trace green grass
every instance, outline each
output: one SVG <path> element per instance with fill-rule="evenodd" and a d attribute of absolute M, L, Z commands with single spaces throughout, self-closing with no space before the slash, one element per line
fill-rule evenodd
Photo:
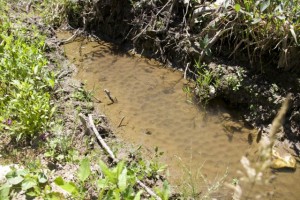
<path fill-rule="evenodd" d="M 264 55 L 274 56 L 277 61 L 277 66 L 283 68 L 288 69 L 292 67 L 288 63 L 294 58 L 288 58 L 288 54 L 291 54 L 299 50 L 300 28 L 300 0 L 295 0 L 291 1 L 285 0 L 274 0 L 276 1 L 266 0 L 259 1 L 253 0 L 236 0 L 232 6 L 227 0 L 222 6 L 223 8 L 216 11 L 200 17 L 202 22 L 197 25 L 203 28 L 200 34 L 204 37 L 210 36 L 207 41 L 207 45 L 214 37 L 218 41 L 229 41 L 229 45 L 231 46 L 231 55 L 232 55 L 240 51 L 246 52 L 250 61 L 254 64 L 254 61 L 260 61 Z M 219 35 L 216 38 L 216 34 L 221 31 Z M 204 40 L 199 37 L 200 42 Z M 197 4 L 193 6 L 199 6 Z M 216 33 L 212 35 L 211 33 Z"/>

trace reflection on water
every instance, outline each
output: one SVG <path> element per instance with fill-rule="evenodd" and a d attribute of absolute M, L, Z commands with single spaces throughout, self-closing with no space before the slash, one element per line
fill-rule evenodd
<path fill-rule="evenodd" d="M 182 165 L 192 170 L 195 175 L 200 168 L 202 179 L 207 179 L 209 183 L 202 184 L 199 180 L 199 187 L 203 187 L 208 184 L 213 182 L 222 177 L 226 171 L 229 175 L 228 182 L 232 182 L 233 177 L 237 177 L 236 171 L 241 168 L 239 160 L 250 147 L 249 143 L 253 143 L 253 137 L 255 131 L 245 127 L 242 122 L 232 119 L 229 113 L 222 104 L 216 103 L 207 115 L 196 106 L 188 102 L 186 95 L 182 89 L 186 82 L 182 77 L 182 73 L 164 68 L 156 62 L 136 57 L 130 57 L 124 54 L 117 54 L 111 51 L 111 45 L 103 42 L 89 42 L 80 40 L 64 46 L 68 58 L 79 66 L 78 79 L 87 82 L 87 87 L 94 90 L 96 97 L 102 101 L 98 108 L 107 115 L 118 136 L 133 143 L 152 149 L 157 146 L 164 154 L 164 160 L 170 167 L 170 175 L 172 183 L 180 185 L 182 181 Z M 297 186 L 295 177 L 300 177 L 296 170 L 296 174 L 280 174 L 276 183 L 269 190 L 280 190 L 278 198 L 283 199 L 288 195 L 288 199 L 296 199 L 300 192 L 295 192 Z M 108 105 L 110 101 L 102 90 L 108 89 L 113 97 L 117 97 L 118 103 Z M 69 37 L 61 33 L 61 37 Z M 122 120 L 122 126 L 118 126 Z"/>

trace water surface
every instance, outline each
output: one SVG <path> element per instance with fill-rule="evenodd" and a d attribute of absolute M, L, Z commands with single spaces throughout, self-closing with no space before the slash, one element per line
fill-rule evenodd
<path fill-rule="evenodd" d="M 224 174 L 228 174 L 227 182 L 231 182 L 233 178 L 238 176 L 236 171 L 241 169 L 240 159 L 251 147 L 248 141 L 248 134 L 255 134 L 255 130 L 246 127 L 241 120 L 232 118 L 225 105 L 221 103 L 216 103 L 207 114 L 196 105 L 191 103 L 182 89 L 187 82 L 183 78 L 182 73 L 162 66 L 155 61 L 113 51 L 113 45 L 103 42 L 90 42 L 82 38 L 64 46 L 67 57 L 78 66 L 77 78 L 86 82 L 87 88 L 93 90 L 96 97 L 103 102 L 98 105 L 100 110 L 107 115 L 116 134 L 125 140 L 152 150 L 157 147 L 164 152 L 163 161 L 169 165 L 171 182 L 175 185 L 181 185 L 188 178 L 181 173 L 185 167 L 192 170 L 194 179 L 196 176 L 196 172 L 200 170 L 207 183 L 201 178 L 197 179 L 197 187 L 203 189 L 209 184 L 215 184 Z M 279 173 L 276 181 L 270 187 L 265 187 L 264 192 L 272 192 L 276 191 L 275 196 L 263 198 L 276 199 L 300 199 L 299 169 L 294 173 Z M 113 97 L 117 98 L 117 103 L 111 104 L 103 90 L 108 89 Z M 68 38 L 70 34 L 60 33 L 60 38 Z M 223 188 L 222 194 L 224 199 L 229 190 Z"/>

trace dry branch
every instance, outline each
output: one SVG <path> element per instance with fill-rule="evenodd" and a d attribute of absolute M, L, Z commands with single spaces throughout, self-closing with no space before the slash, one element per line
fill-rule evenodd
<path fill-rule="evenodd" d="M 115 157 L 115 156 L 113 152 L 112 152 L 110 148 L 103 139 L 96 128 L 93 121 L 92 116 L 91 114 L 88 115 L 89 119 L 89 123 L 91 127 L 97 138 L 101 144 L 101 145 L 104 149 L 109 155 L 113 160 L 113 161 L 117 163 L 118 162 L 120 161 Z"/>
<path fill-rule="evenodd" d="M 73 35 L 69 38 L 65 40 L 63 40 L 58 44 L 61 45 L 67 44 L 73 42 L 76 38 L 76 36 L 77 38 L 79 34 L 80 35 L 83 31 L 84 30 L 77 29 Z"/>

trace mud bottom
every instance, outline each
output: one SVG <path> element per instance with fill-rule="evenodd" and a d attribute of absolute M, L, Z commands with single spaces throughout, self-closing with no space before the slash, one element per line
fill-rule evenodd
<path fill-rule="evenodd" d="M 192 171 L 192 177 L 196 183 L 197 190 L 201 192 L 207 185 L 215 183 L 227 174 L 226 182 L 232 182 L 233 178 L 238 177 L 237 170 L 241 170 L 240 158 L 254 146 L 249 145 L 248 137 L 250 133 L 255 135 L 256 131 L 245 127 L 240 120 L 233 119 L 223 104 L 215 104 L 213 109 L 207 114 L 189 101 L 189 97 L 183 92 L 183 87 L 186 83 L 180 72 L 164 68 L 154 61 L 114 52 L 111 45 L 103 42 L 91 42 L 81 39 L 64 46 L 67 57 L 79 67 L 77 78 L 86 82 L 87 88 L 93 91 L 96 98 L 103 102 L 98 104 L 98 108 L 107 115 L 118 136 L 126 140 L 151 150 L 157 147 L 164 152 L 163 161 L 169 165 L 171 182 L 175 185 L 180 185 L 189 179 L 185 171 Z M 275 192 L 275 196 L 269 196 L 271 199 L 275 197 L 279 199 L 297 199 L 300 195 L 298 180 L 300 176 L 299 169 L 294 173 L 280 173 L 270 187 L 258 192 Z M 112 103 L 105 93 L 106 88 L 114 99 L 118 102 Z M 59 33 L 59 38 L 69 38 L 69 33 Z M 230 194 L 231 190 L 224 188 L 223 195 Z"/>

